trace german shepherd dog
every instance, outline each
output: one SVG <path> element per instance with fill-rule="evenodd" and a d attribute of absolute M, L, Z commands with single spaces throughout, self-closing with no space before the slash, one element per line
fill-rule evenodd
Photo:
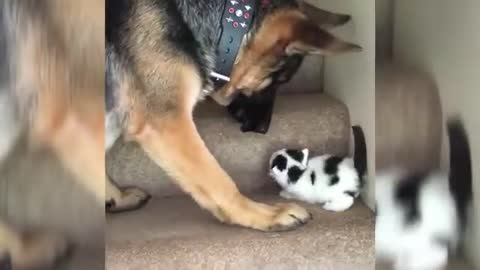
<path fill-rule="evenodd" d="M 84 188 L 93 194 L 100 205 L 104 205 L 105 197 L 104 131 L 105 55 L 105 2 L 96 0 L 1 0 L 0 5 L 0 163 L 5 158 L 21 133 L 25 132 L 32 147 L 49 147 Z M 53 232 L 40 231 L 23 233 L 0 219 L 0 269 L 19 269 L 44 268 L 51 269 L 53 263 L 66 252 L 69 245 L 64 237 Z M 0 189 L 0 197 L 5 196 L 5 191 Z"/>
<path fill-rule="evenodd" d="M 247 96 L 260 92 L 273 83 L 272 77 L 293 57 L 315 54 L 330 54 L 360 50 L 359 46 L 341 40 L 326 32 L 325 27 L 345 24 L 351 16 L 331 13 L 293 0 L 254 1 L 257 6 L 263 6 L 258 12 L 252 27 L 245 37 L 233 67 L 229 82 L 214 91 L 214 85 L 209 76 L 214 68 L 217 44 L 217 37 L 226 0 L 195 1 L 191 0 L 107 0 L 106 47 L 106 76 L 107 94 L 106 145 L 107 151 L 121 135 L 138 143 L 152 160 L 172 176 L 175 182 L 201 206 L 209 211 L 221 222 L 238 225 L 263 231 L 281 231 L 293 229 L 307 222 L 311 217 L 308 211 L 294 204 L 283 204 L 269 205 L 253 201 L 240 193 L 234 182 L 222 168 L 206 147 L 196 128 L 192 115 L 195 104 L 209 95 L 221 105 L 228 105 L 236 94 L 242 93 Z M 107 210 L 114 212 L 133 209 L 143 205 L 148 199 L 148 194 L 137 188 L 119 189 L 111 181 L 106 184 L 107 194 Z"/>

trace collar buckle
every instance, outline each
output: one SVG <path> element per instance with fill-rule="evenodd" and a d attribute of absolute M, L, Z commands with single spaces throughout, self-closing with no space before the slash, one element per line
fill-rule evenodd
<path fill-rule="evenodd" d="M 231 81 L 229 77 L 218 73 L 214 71 L 213 70 L 210 74 L 210 76 L 216 79 L 217 80 L 221 80 L 227 82 Z"/>

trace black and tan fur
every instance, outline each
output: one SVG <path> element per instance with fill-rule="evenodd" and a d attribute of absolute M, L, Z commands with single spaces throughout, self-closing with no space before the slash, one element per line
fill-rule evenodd
<path fill-rule="evenodd" d="M 107 101 L 107 150 L 121 134 L 138 143 L 152 160 L 168 172 L 179 186 L 193 197 L 196 202 L 223 222 L 265 231 L 288 230 L 305 223 L 311 216 L 306 210 L 294 204 L 267 205 L 253 201 L 241 194 L 228 174 L 223 170 L 204 144 L 196 129 L 192 114 L 195 104 L 211 92 L 212 84 L 208 75 L 212 71 L 215 55 L 215 44 L 224 0 L 205 1 L 173 0 L 166 1 L 154 0 L 108 0 L 107 5 Z M 230 82 L 213 94 L 214 99 L 225 106 L 239 92 L 248 96 L 262 90 L 270 84 L 272 74 L 281 69 L 289 57 L 314 53 L 325 54 L 359 50 L 358 46 L 338 40 L 319 26 L 324 25 L 338 25 L 347 22 L 350 16 L 328 13 L 290 0 L 273 0 L 267 9 L 261 11 L 257 17 L 255 25 L 245 39 L 232 72 Z M 130 209 L 144 203 L 148 195 L 137 189 L 119 190 L 110 182 L 107 186 L 107 200 L 111 211 Z M 308 16 L 311 12 L 316 13 L 315 21 Z"/>

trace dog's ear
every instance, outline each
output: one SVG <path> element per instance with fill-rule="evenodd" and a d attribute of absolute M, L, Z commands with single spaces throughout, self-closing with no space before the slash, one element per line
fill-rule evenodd
<path fill-rule="evenodd" d="M 300 55 L 317 54 L 328 55 L 349 52 L 357 52 L 362 50 L 361 46 L 341 40 L 323 29 L 311 20 L 300 20 L 293 26 L 294 28 L 293 35 L 285 48 L 285 53 L 288 55 L 302 54 Z"/>
<path fill-rule="evenodd" d="M 351 16 L 346 14 L 336 13 L 321 9 L 315 6 L 310 4 L 303 1 L 299 1 L 299 8 L 307 17 L 318 25 L 323 28 L 329 28 L 339 26 L 345 24 L 351 20 Z"/>

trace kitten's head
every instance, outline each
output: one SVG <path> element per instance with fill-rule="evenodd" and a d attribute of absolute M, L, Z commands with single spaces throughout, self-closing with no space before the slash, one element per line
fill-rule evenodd
<path fill-rule="evenodd" d="M 293 149 L 282 149 L 277 151 L 273 153 L 270 159 L 269 166 L 270 164 L 270 175 L 280 186 L 284 187 L 290 183 L 294 178 L 298 179 L 301 174 L 307 169 L 308 164 L 309 150 L 305 148 L 306 149 L 301 150 Z"/>

